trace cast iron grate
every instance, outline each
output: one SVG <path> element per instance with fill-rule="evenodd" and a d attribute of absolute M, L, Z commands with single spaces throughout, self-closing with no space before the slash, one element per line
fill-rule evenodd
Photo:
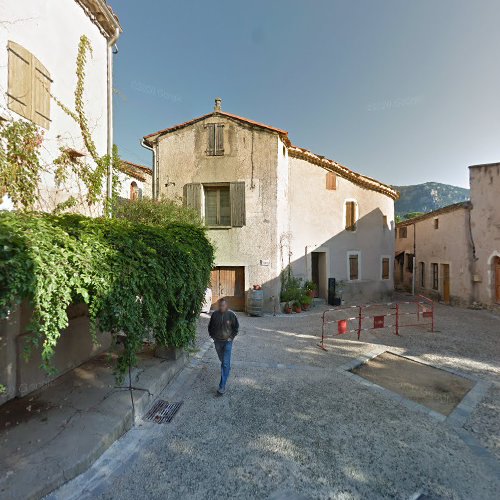
<path fill-rule="evenodd" d="M 154 422 L 159 424 L 171 422 L 173 418 L 181 406 L 183 402 L 176 402 L 170 403 L 167 401 L 161 400 L 157 400 L 143 418 L 146 420 Z"/>

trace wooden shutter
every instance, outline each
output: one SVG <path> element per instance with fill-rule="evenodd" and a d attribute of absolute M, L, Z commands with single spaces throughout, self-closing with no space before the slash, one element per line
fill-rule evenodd
<path fill-rule="evenodd" d="M 33 74 L 33 121 L 37 124 L 47 129 L 50 127 L 50 88 L 51 80 L 50 75 L 44 66 L 34 57 L 32 66 Z"/>
<path fill-rule="evenodd" d="M 327 172 L 326 177 L 326 189 L 329 190 L 336 190 L 336 174 L 332 172 Z"/>
<path fill-rule="evenodd" d="M 349 270 L 350 270 L 349 274 L 349 279 L 352 280 L 357 280 L 358 278 L 358 255 L 350 255 L 349 258 Z"/>
<path fill-rule="evenodd" d="M 206 126 L 208 134 L 207 150 L 207 154 L 210 155 L 214 155 L 215 153 L 215 124 L 209 124 Z"/>
<path fill-rule="evenodd" d="M 350 231 L 354 231 L 356 228 L 356 203 L 352 201 L 348 201 L 350 202 L 346 202 L 345 206 L 346 216 L 346 220 L 345 229 Z"/>
<path fill-rule="evenodd" d="M 246 223 L 245 195 L 245 182 L 234 182 L 230 184 L 231 213 L 231 225 L 234 227 L 243 227 Z"/>
<path fill-rule="evenodd" d="M 32 116 L 32 54 L 15 42 L 9 41 L 8 46 L 9 57 L 8 66 L 8 108 L 26 118 L 31 120 Z"/>
<path fill-rule="evenodd" d="M 201 184 L 196 183 L 185 184 L 183 190 L 183 200 L 184 206 L 194 209 L 198 214 L 201 214 Z"/>
<path fill-rule="evenodd" d="M 224 125 L 216 125 L 215 130 L 215 155 L 223 155 L 224 153 Z"/>

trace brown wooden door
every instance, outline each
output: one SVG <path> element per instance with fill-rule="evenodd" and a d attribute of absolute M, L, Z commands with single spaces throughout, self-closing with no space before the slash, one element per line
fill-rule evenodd
<path fill-rule="evenodd" d="M 237 311 L 243 311 L 245 308 L 245 292 L 244 271 L 244 267 L 218 267 L 212 270 L 211 277 L 212 303 L 214 306 L 220 298 L 225 298 L 228 302 L 230 308 Z"/>
<path fill-rule="evenodd" d="M 449 303 L 450 301 L 450 277 L 449 264 L 442 264 L 442 281 L 443 299 L 445 303 Z"/>
<path fill-rule="evenodd" d="M 495 268 L 495 299 L 497 304 L 500 304 L 500 257 L 496 257 Z"/>

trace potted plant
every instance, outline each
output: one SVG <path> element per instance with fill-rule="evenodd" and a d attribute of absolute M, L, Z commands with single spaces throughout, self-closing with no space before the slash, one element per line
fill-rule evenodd
<path fill-rule="evenodd" d="M 304 311 L 305 311 L 309 310 L 311 305 L 313 301 L 313 297 L 310 295 L 306 293 L 302 298 L 301 301 L 301 306 Z"/>
<path fill-rule="evenodd" d="M 293 311 L 296 313 L 302 313 L 301 302 L 297 300 L 293 304 Z"/>
<path fill-rule="evenodd" d="M 317 297 L 317 284 L 312 281 L 306 281 L 304 284 L 304 288 L 306 295 L 310 296 L 312 298 Z"/>

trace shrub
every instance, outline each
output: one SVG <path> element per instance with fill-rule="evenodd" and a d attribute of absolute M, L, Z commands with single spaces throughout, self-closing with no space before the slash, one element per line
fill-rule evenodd
<path fill-rule="evenodd" d="M 121 200 L 117 203 L 113 214 L 115 218 L 121 218 L 141 223 L 165 226 L 174 223 L 185 223 L 199 227 L 203 227 L 202 220 L 196 211 L 167 198 L 163 198 L 156 200 L 145 198 L 140 200 Z"/>
<path fill-rule="evenodd" d="M 41 343 L 44 368 L 51 369 L 50 361 L 62 330 L 68 326 L 67 308 L 71 303 L 83 302 L 88 305 L 92 327 L 115 334 L 126 333 L 125 349 L 118 359 L 117 374 L 123 374 L 129 363 L 135 363 L 137 351 L 141 348 L 143 338 L 153 333 L 157 344 L 179 347 L 187 345 L 194 339 L 196 323 L 210 275 L 213 258 L 213 250 L 202 228 L 186 223 L 172 223 L 167 226 L 153 226 L 121 219 L 93 219 L 78 215 L 56 215 L 0 212 L 0 316 L 4 318 L 15 304 L 27 299 L 34 309 L 30 326 L 35 344 Z"/>

